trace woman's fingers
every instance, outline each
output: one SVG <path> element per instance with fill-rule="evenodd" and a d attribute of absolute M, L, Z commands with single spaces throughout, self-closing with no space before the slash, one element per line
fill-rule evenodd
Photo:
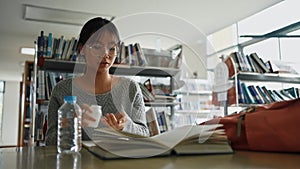
<path fill-rule="evenodd" d="M 106 117 L 102 119 L 107 123 L 105 124 L 107 124 L 113 128 L 119 130 L 123 129 L 124 127 L 125 122 L 126 120 L 125 116 L 116 114 L 117 115 L 115 115 L 111 113 L 107 113 L 109 114 L 105 114 L 107 115 L 103 117 Z"/>

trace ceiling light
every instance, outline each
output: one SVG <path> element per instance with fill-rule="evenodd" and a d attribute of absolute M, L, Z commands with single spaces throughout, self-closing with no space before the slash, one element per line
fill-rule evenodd
<path fill-rule="evenodd" d="M 34 55 L 35 53 L 35 49 L 33 48 L 25 47 L 21 47 L 20 52 L 21 54 L 28 55 Z"/>
<path fill-rule="evenodd" d="M 98 14 L 88 13 L 76 11 L 74 11 L 59 9 L 44 7 L 35 6 L 26 4 L 24 4 L 24 14 L 23 18 L 26 20 L 39 21 L 43 22 L 58 23 L 63 24 L 76 25 L 80 26 L 82 25 L 88 20 L 94 17 L 102 17 L 109 20 L 113 19 L 113 17 L 111 16 L 106 16 Z"/>

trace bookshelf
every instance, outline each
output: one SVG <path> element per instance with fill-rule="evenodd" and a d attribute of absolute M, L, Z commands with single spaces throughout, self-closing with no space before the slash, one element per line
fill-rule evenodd
<path fill-rule="evenodd" d="M 30 62 L 30 78 L 23 83 L 30 87 L 30 90 L 23 90 L 22 94 L 27 94 L 31 99 L 27 102 L 23 101 L 24 105 L 28 105 L 29 109 L 31 116 L 24 120 L 20 119 L 20 122 L 28 124 L 29 128 L 26 128 L 30 134 L 24 134 L 24 127 L 20 126 L 20 145 L 24 146 L 31 145 L 43 145 L 44 134 L 44 126 L 46 122 L 48 100 L 51 95 L 51 91 L 56 83 L 52 83 L 50 78 L 47 76 L 56 76 L 55 82 L 56 81 L 80 75 L 83 73 L 85 67 L 85 63 L 80 61 L 75 51 L 76 39 L 72 38 L 70 41 L 63 36 L 56 38 L 50 33 L 46 36 L 42 30 L 39 36 L 38 35 L 36 46 L 36 53 L 33 62 Z M 151 65 L 123 63 L 119 62 L 120 60 L 111 67 L 110 72 L 111 74 L 123 76 L 140 76 L 154 78 L 165 78 L 169 79 L 169 86 L 170 92 L 172 92 L 173 76 L 174 76 L 181 71 L 177 67 L 181 58 L 177 58 L 177 60 L 171 63 L 172 60 L 169 60 L 172 67 L 168 66 L 162 67 L 158 65 L 152 64 Z M 145 106 L 152 107 L 164 107 L 170 109 L 170 118 L 172 118 L 173 112 L 173 107 L 178 103 L 174 102 L 157 102 L 145 102 Z M 170 51 L 166 51 L 160 56 L 160 53 L 152 53 L 153 50 L 141 49 L 147 52 L 146 56 L 149 52 L 149 57 L 156 58 L 154 57 L 161 57 L 166 58 L 168 54 L 172 58 Z M 29 71 L 25 68 L 25 73 L 27 77 Z M 24 109 L 21 114 L 25 117 Z M 50 39 L 53 43 L 48 43 Z M 67 53 L 63 51 L 68 50 Z M 59 43 L 65 43 L 62 45 Z M 28 136 L 30 138 L 24 138 Z"/>
<path fill-rule="evenodd" d="M 170 93 L 172 93 L 173 76 L 180 72 L 180 69 L 174 68 L 161 67 L 147 66 L 143 67 L 139 66 L 133 66 L 121 64 L 115 64 L 111 67 L 110 72 L 112 74 L 122 76 L 141 76 L 149 78 L 165 78 L 169 79 L 169 83 Z M 37 70 L 42 70 L 46 72 L 50 71 L 52 72 L 67 73 L 71 73 L 73 72 L 75 67 L 76 67 L 76 72 L 82 72 L 79 70 L 84 70 L 85 64 L 72 61 L 57 60 L 49 59 L 44 59 L 41 66 L 38 66 Z M 172 119 L 174 114 L 174 106 L 178 105 L 179 103 L 175 101 L 172 102 L 159 100 L 160 101 L 157 101 L 145 102 L 145 106 L 148 107 L 168 107 L 170 110 L 169 119 Z"/>
<path fill-rule="evenodd" d="M 258 104 L 265 104 L 287 100 L 299 98 L 299 89 L 295 86 L 299 85 L 300 79 L 300 75 L 285 72 L 283 73 L 273 71 L 266 66 L 262 60 L 259 56 L 257 60 L 262 62 L 260 64 L 251 57 L 242 55 L 237 52 L 232 52 L 224 61 L 228 69 L 229 75 L 229 81 L 232 81 L 234 85 L 227 93 L 228 97 L 228 106 L 236 106 L 236 107 L 253 105 Z M 286 84 L 295 85 L 291 87 L 284 87 Z M 262 67 L 258 65 L 265 65 L 264 71 Z"/>
<path fill-rule="evenodd" d="M 241 35 L 240 38 L 253 38 L 249 40 L 213 53 L 207 56 L 209 57 L 227 52 L 231 52 L 224 61 L 227 65 L 229 69 L 229 80 L 233 83 L 234 87 L 227 91 L 228 99 L 228 109 L 234 108 L 232 111 L 238 110 L 242 107 L 246 107 L 252 105 L 263 104 L 267 104 L 268 99 L 264 99 L 263 97 L 269 97 L 267 96 L 262 96 L 259 91 L 255 92 L 259 95 L 257 96 L 253 96 L 254 102 L 241 101 L 246 97 L 241 95 L 241 82 L 248 88 L 252 88 L 253 85 L 256 90 L 260 90 L 256 87 L 266 87 L 267 90 L 274 92 L 279 92 L 279 94 L 274 94 L 276 98 L 272 101 L 281 101 L 291 99 L 299 98 L 300 75 L 295 73 L 291 68 L 291 72 L 285 71 L 276 71 L 271 68 L 273 65 L 272 61 L 265 60 L 252 51 L 254 53 L 246 54 L 245 52 L 245 48 L 256 44 L 269 39 L 274 38 L 278 39 L 278 44 L 281 38 L 299 38 L 300 36 L 292 33 L 300 29 L 300 22 L 296 22 L 291 24 L 270 32 L 260 35 Z M 288 96 L 282 96 L 282 93 L 286 94 L 287 90 L 291 90 L 296 96 L 291 97 L 292 93 Z M 249 61 L 252 59 L 254 63 L 255 57 L 262 62 L 253 64 Z M 255 97 L 259 98 L 263 101 L 258 103 L 255 99 Z M 279 49 L 280 60 L 284 57 Z M 235 55 L 235 58 L 233 57 L 230 55 Z M 252 94 L 250 90 L 248 93 Z M 231 63 L 227 62 L 230 60 Z M 281 47 L 279 43 L 279 48 Z M 281 95 L 282 99 L 281 97 L 277 95 Z M 228 58 L 231 56 L 231 59 Z M 262 68 L 260 64 L 263 66 Z M 266 68 L 270 70 L 266 70 Z"/>
<path fill-rule="evenodd" d="M 30 143 L 31 134 L 30 129 L 31 131 L 32 115 L 32 90 L 33 84 L 32 84 L 34 68 L 34 62 L 32 61 L 26 61 L 25 63 L 23 77 L 22 75 L 22 80 L 20 88 L 21 89 L 20 96 L 20 110 L 19 119 L 18 140 L 18 146 L 22 147 L 24 146 L 28 146 Z"/>

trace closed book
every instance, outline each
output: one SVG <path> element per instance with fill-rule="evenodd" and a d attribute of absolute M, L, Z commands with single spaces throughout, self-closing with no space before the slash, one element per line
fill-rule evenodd
<path fill-rule="evenodd" d="M 69 40 L 65 40 L 62 52 L 62 57 L 61 55 L 62 60 L 67 60 L 70 58 L 68 57 L 67 56 L 67 52 L 69 49 L 71 41 Z"/>
<path fill-rule="evenodd" d="M 263 91 L 260 86 L 256 86 L 256 88 L 258 92 L 261 96 L 263 99 L 265 103 L 271 103 L 272 102 L 268 97 Z"/>
<path fill-rule="evenodd" d="M 76 41 L 75 37 L 72 37 L 70 41 L 70 43 L 66 53 L 65 59 L 67 60 L 71 60 L 73 51 L 74 49 L 75 41 Z"/>
<path fill-rule="evenodd" d="M 275 102 L 277 102 L 284 101 L 273 91 L 275 90 L 268 90 L 271 96 L 274 98 Z"/>
<path fill-rule="evenodd" d="M 245 100 L 244 95 L 242 89 L 241 83 L 239 79 L 237 79 L 237 83 L 238 89 L 237 87 L 238 91 L 238 102 L 244 104 L 242 103 L 246 103 Z"/>
<path fill-rule="evenodd" d="M 267 88 L 264 86 L 261 87 L 264 92 L 269 99 L 270 100 L 272 101 L 270 102 L 276 102 L 275 98 L 274 98 Z"/>
<path fill-rule="evenodd" d="M 250 104 L 255 104 L 256 103 L 253 97 L 245 83 L 242 82 L 241 85 L 243 92 L 244 92 L 245 100 L 247 100 L 247 103 Z"/>
<path fill-rule="evenodd" d="M 288 100 L 290 100 L 290 98 L 284 95 L 279 91 L 275 90 L 272 91 L 283 101 Z"/>
<path fill-rule="evenodd" d="M 283 90 L 286 91 L 291 94 L 294 98 L 298 98 L 299 97 L 297 93 L 297 91 L 295 87 L 289 87 L 291 88 L 287 88 Z"/>
<path fill-rule="evenodd" d="M 281 92 L 280 93 L 284 95 L 290 99 L 295 99 L 295 97 L 294 97 L 289 93 L 283 89 L 279 91 Z"/>
<path fill-rule="evenodd" d="M 63 47 L 65 43 L 64 36 L 61 36 L 59 39 L 57 47 L 59 48 L 57 48 L 56 57 L 54 58 L 58 59 L 62 59 L 62 57 Z"/>
<path fill-rule="evenodd" d="M 230 54 L 230 58 L 231 56 L 233 60 L 234 60 L 236 69 L 237 72 L 242 70 L 242 66 L 240 60 L 238 56 L 238 52 L 234 52 Z"/>
<path fill-rule="evenodd" d="M 150 136 L 154 136 L 155 135 L 160 134 L 160 130 L 157 117 L 156 112 L 156 110 L 155 109 L 151 107 L 152 108 L 148 108 L 150 109 L 146 111 L 146 117 L 147 123 L 149 130 Z"/>
<path fill-rule="evenodd" d="M 48 43 L 47 47 L 46 56 L 47 58 L 51 58 L 52 56 L 52 49 L 53 45 L 52 47 L 53 43 L 53 37 L 52 33 L 49 33 L 48 38 L 47 44 Z"/>
<path fill-rule="evenodd" d="M 139 43 L 135 43 L 134 47 L 135 47 L 137 54 L 137 55 L 139 62 L 139 66 L 146 66 L 148 64 L 145 56 L 143 52 L 142 48 L 141 48 Z"/>
<path fill-rule="evenodd" d="M 133 54 L 133 46 L 134 45 L 130 44 L 128 46 L 128 55 L 129 65 L 133 66 L 134 64 L 135 66 L 135 58 Z"/>
<path fill-rule="evenodd" d="M 248 61 L 249 64 L 251 68 L 251 72 L 255 72 L 259 73 L 259 72 L 256 68 L 256 67 L 253 62 L 254 62 L 250 56 L 248 55 L 245 56 Z"/>
<path fill-rule="evenodd" d="M 259 104 L 263 104 L 264 102 L 263 101 L 258 94 L 254 86 L 253 85 L 249 85 L 248 88 L 255 101 L 255 103 Z"/>
<path fill-rule="evenodd" d="M 143 96 L 145 102 L 150 102 L 155 100 L 155 97 L 143 84 L 139 83 L 140 88 L 142 92 Z"/>
<path fill-rule="evenodd" d="M 235 52 L 235 54 L 238 60 L 240 67 L 241 71 L 246 72 L 248 72 L 249 71 L 245 60 L 244 61 L 244 57 L 238 52 Z"/>
<path fill-rule="evenodd" d="M 254 61 L 261 69 L 263 72 L 264 73 L 269 73 L 270 71 L 263 61 L 262 60 L 256 53 L 252 53 L 251 55 L 250 53 L 250 56 Z"/>
<path fill-rule="evenodd" d="M 168 128 L 167 126 L 167 122 L 166 120 L 164 111 L 159 111 L 155 112 L 157 113 L 157 118 L 160 130 L 160 133 L 162 133 L 166 132 Z"/>

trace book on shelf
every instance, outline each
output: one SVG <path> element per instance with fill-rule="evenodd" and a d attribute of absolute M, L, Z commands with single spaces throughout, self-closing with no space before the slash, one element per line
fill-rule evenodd
<path fill-rule="evenodd" d="M 143 51 L 139 43 L 135 43 L 134 46 L 136 50 L 136 52 L 139 62 L 139 66 L 144 66 L 148 65 L 148 63 Z"/>
<path fill-rule="evenodd" d="M 222 126 L 219 124 L 215 125 L 188 125 L 176 128 L 170 131 L 150 137 L 145 137 L 141 136 L 114 130 L 110 128 L 102 128 L 94 129 L 94 133 L 95 139 L 92 141 L 83 141 L 83 147 L 94 154 L 104 159 L 129 158 L 143 158 L 160 156 L 179 155 L 214 154 L 234 153 L 225 134 L 224 130 L 215 128 Z"/>
<path fill-rule="evenodd" d="M 254 86 L 255 85 L 250 85 L 246 87 L 249 89 L 250 93 L 254 99 L 254 102 L 257 104 L 263 104 L 264 102 L 258 93 L 258 92 Z"/>
<path fill-rule="evenodd" d="M 299 98 L 299 88 L 291 87 L 289 88 L 283 89 L 284 91 L 288 93 L 294 98 Z"/>
<path fill-rule="evenodd" d="M 243 91 L 240 80 L 238 79 L 237 80 L 238 97 L 238 102 L 241 103 L 246 103 L 245 97 L 243 93 Z"/>
<path fill-rule="evenodd" d="M 229 73 L 229 77 L 232 77 L 235 73 L 242 72 L 252 72 L 253 69 L 251 65 L 250 64 L 249 58 L 246 57 L 248 56 L 244 56 L 238 52 L 232 52 L 224 61 L 224 62 L 228 68 Z"/>
<path fill-rule="evenodd" d="M 140 88 L 142 92 L 144 101 L 146 102 L 150 102 L 155 100 L 155 95 L 154 97 L 153 93 L 150 92 L 144 85 L 145 84 L 139 83 Z"/>
<path fill-rule="evenodd" d="M 270 99 L 262 89 L 260 86 L 255 86 L 262 99 L 263 99 L 265 103 L 270 103 L 273 101 L 271 100 Z"/>
<path fill-rule="evenodd" d="M 266 65 L 262 59 L 256 54 L 258 53 L 252 53 L 248 56 L 250 56 L 251 59 L 252 57 L 252 59 L 258 66 L 262 72 L 263 73 L 269 73 L 270 71 L 270 70 Z"/>
<path fill-rule="evenodd" d="M 129 44 L 127 45 L 126 46 L 124 42 L 121 42 L 120 47 L 120 52 L 115 62 L 115 63 L 128 64 L 132 66 L 144 66 L 148 65 L 148 63 L 145 56 L 143 51 L 139 43 Z"/>
<path fill-rule="evenodd" d="M 51 58 L 52 53 L 53 41 L 53 34 L 51 33 L 48 34 L 47 45 L 46 56 L 47 58 Z"/>
<path fill-rule="evenodd" d="M 169 130 L 167 118 L 167 116 L 165 112 L 166 111 L 156 111 L 156 115 L 159 128 L 161 134 L 162 133 L 163 133 Z"/>
<path fill-rule="evenodd" d="M 249 89 L 246 84 L 242 82 L 241 84 L 242 92 L 243 90 L 242 94 L 243 93 L 245 98 L 245 102 L 248 104 L 255 104 L 255 100 Z"/>
<path fill-rule="evenodd" d="M 278 69 L 276 65 L 277 63 L 278 62 L 271 63 L 270 61 L 264 62 L 263 59 L 258 56 L 257 53 L 252 53 L 248 55 L 243 55 L 238 52 L 232 52 L 224 61 L 224 62 L 227 66 L 229 71 L 229 76 L 232 77 L 235 73 L 242 72 L 246 72 L 265 73 L 269 73 L 286 72 L 290 72 L 288 71 L 276 71 L 272 70 L 276 67 Z M 280 66 L 283 67 L 287 67 L 284 69 L 292 70 L 292 68 L 286 68 L 289 66 Z M 296 72 L 294 71 L 289 71 L 292 72 Z"/>
<path fill-rule="evenodd" d="M 152 136 L 162 133 L 160 131 L 159 122 L 158 124 L 157 114 L 156 110 L 152 107 L 150 108 L 146 111 L 146 118 L 149 131 L 151 137 Z"/>

